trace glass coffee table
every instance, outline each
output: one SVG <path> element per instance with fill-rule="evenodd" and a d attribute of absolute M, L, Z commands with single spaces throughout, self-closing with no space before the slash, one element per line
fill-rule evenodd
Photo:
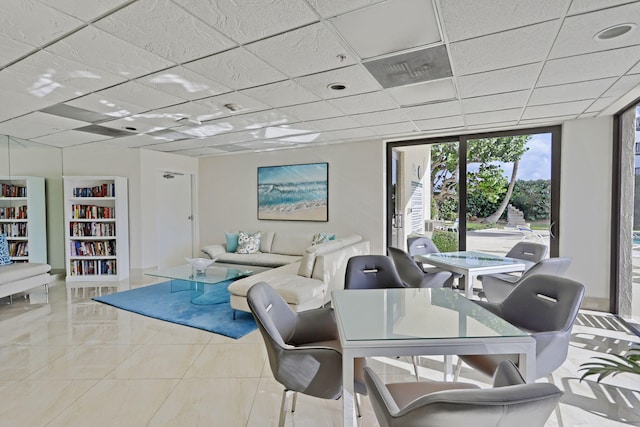
<path fill-rule="evenodd" d="M 230 280 L 238 279 L 253 274 L 253 270 L 240 268 L 217 266 L 209 266 L 203 273 L 197 272 L 195 268 L 190 265 L 182 265 L 180 266 L 163 269 L 156 272 L 149 272 L 144 274 L 151 276 L 169 279 L 171 280 L 171 292 L 178 292 L 187 291 L 191 292 L 191 303 L 201 305 L 215 304 L 228 301 L 228 298 L 215 298 L 214 294 L 211 298 L 207 298 L 207 294 L 219 293 L 221 284 Z"/>

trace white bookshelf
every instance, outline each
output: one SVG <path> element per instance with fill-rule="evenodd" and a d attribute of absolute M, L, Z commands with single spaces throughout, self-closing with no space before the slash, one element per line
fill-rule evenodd
<path fill-rule="evenodd" d="M 129 275 L 128 207 L 127 178 L 111 176 L 63 176 L 64 186 L 66 277 L 66 282 L 95 281 L 117 281 L 126 279 Z"/>
<path fill-rule="evenodd" d="M 19 176 L 0 177 L 0 234 L 6 234 L 12 261 L 17 262 L 30 262 L 47 263 L 46 211 L 45 188 L 45 179 L 41 177 Z"/>

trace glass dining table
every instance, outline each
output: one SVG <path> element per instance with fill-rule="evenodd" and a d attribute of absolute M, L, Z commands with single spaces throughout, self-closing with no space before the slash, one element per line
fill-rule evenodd
<path fill-rule="evenodd" d="M 424 255 L 417 255 L 413 258 L 420 263 L 429 264 L 456 273 L 463 275 L 465 280 L 465 294 L 470 300 L 473 296 L 474 277 L 483 274 L 488 274 L 518 272 L 523 271 L 534 263 L 528 261 L 491 254 L 473 251 L 458 251 L 454 252 L 433 253 Z"/>
<path fill-rule="evenodd" d="M 518 354 L 519 367 L 528 383 L 535 381 L 535 341 L 531 336 L 455 291 L 447 288 L 422 289 L 414 288 L 401 289 L 335 290 L 331 294 L 342 348 L 343 370 L 343 384 L 344 426 L 356 425 L 354 406 L 354 357 L 389 356 L 445 355 L 445 378 L 450 378 L 452 367 L 450 355 L 475 354 Z"/>

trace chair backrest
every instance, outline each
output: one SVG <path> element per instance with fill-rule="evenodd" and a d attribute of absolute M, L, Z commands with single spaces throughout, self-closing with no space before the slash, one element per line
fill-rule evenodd
<path fill-rule="evenodd" d="M 488 389 L 453 389 L 432 392 L 414 399 L 400 408 L 395 397 L 401 393 L 404 384 L 394 384 L 393 394 L 370 368 L 365 368 L 365 380 L 374 411 L 381 427 L 410 426 L 443 426 L 447 425 L 459 427 L 508 426 L 519 426 L 524 425 L 543 426 L 563 394 L 555 385 L 547 383 L 516 384 Z M 416 392 L 411 389 L 419 387 L 414 383 L 407 383 L 406 394 L 415 397 Z M 502 363 L 497 370 L 503 368 Z"/>
<path fill-rule="evenodd" d="M 431 239 L 427 237 L 421 236 L 417 237 L 416 236 L 412 237 L 407 237 L 407 244 L 408 252 L 411 256 L 420 255 L 424 255 L 432 253 L 439 253 L 440 251 Z"/>
<path fill-rule="evenodd" d="M 514 258 L 524 260 L 536 263 L 545 258 L 548 252 L 548 248 L 545 244 L 523 241 L 517 243 L 509 250 L 505 256 L 510 258 Z"/>
<path fill-rule="evenodd" d="M 536 378 L 541 378 L 551 373 L 566 361 L 572 328 L 584 296 L 584 285 L 567 278 L 551 275 L 536 274 L 526 277 L 499 305 L 505 320 L 531 333 L 536 341 Z"/>
<path fill-rule="evenodd" d="M 399 275 L 392 261 L 388 256 L 380 255 L 359 255 L 350 258 L 347 262 L 345 277 L 345 289 L 375 289 L 398 288 L 406 287 Z"/>
<path fill-rule="evenodd" d="M 284 299 L 269 285 L 265 282 L 260 282 L 253 285 L 247 293 L 247 302 L 265 343 L 271 369 L 275 379 L 287 389 L 322 398 L 333 399 L 339 398 L 342 393 L 342 358 L 340 352 L 332 348 L 312 347 L 302 347 L 297 349 L 287 343 L 294 332 L 298 316 L 288 305 Z"/>
<path fill-rule="evenodd" d="M 452 274 L 449 272 L 443 271 L 432 273 L 425 273 L 422 269 L 413 259 L 408 253 L 400 249 L 392 247 L 388 247 L 388 252 L 398 273 L 404 284 L 408 287 L 424 288 L 431 287 L 443 287 Z"/>
<path fill-rule="evenodd" d="M 555 258 L 547 258 L 539 261 L 526 271 L 516 283 L 517 284 L 521 283 L 525 278 L 529 276 L 542 274 L 556 276 L 563 276 L 569 267 L 572 261 L 572 258 L 566 257 L 559 257 Z"/>

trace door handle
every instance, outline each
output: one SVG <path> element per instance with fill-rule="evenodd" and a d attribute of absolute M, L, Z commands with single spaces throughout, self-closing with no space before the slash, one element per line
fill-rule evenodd
<path fill-rule="evenodd" d="M 552 222 L 549 227 L 549 231 L 551 239 L 555 239 L 556 238 L 554 230 L 555 228 L 555 222 Z"/>

